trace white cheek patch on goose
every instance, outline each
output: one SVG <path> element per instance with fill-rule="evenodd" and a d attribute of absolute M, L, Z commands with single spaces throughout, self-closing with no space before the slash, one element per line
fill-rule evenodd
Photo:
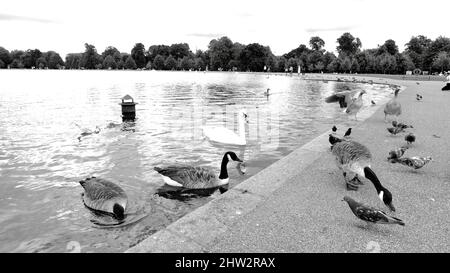
<path fill-rule="evenodd" d="M 384 192 L 385 191 L 380 191 L 379 196 L 379 197 L 383 202 Z"/>
<path fill-rule="evenodd" d="M 232 161 L 232 159 L 230 155 L 228 154 L 227 156 L 229 161 Z"/>
<path fill-rule="evenodd" d="M 175 181 L 168 177 L 164 176 L 163 175 L 163 179 L 165 183 L 171 186 L 178 187 L 182 187 L 183 185 L 178 182 Z"/>
<path fill-rule="evenodd" d="M 219 179 L 219 185 L 224 185 L 228 184 L 229 178 L 225 178 L 227 179 Z"/>

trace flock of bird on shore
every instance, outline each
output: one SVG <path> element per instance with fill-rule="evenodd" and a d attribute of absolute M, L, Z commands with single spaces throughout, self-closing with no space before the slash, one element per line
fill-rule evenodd
<path fill-rule="evenodd" d="M 343 137 L 336 136 L 337 128 L 333 126 L 331 135 L 329 133 L 329 141 L 331 145 L 331 152 L 335 157 L 338 168 L 342 171 L 347 188 L 347 190 L 358 190 L 358 187 L 363 184 L 360 177 L 368 179 L 374 186 L 377 192 L 379 199 L 393 212 L 395 211 L 392 194 L 387 188 L 383 186 L 375 173 L 371 167 L 372 155 L 368 148 L 364 145 L 356 141 L 350 139 L 351 128 L 349 128 Z M 349 196 L 345 196 L 342 200 L 347 202 L 354 215 L 360 219 L 368 223 L 389 224 L 396 224 L 404 226 L 405 224 L 401 219 L 391 216 L 381 210 L 356 201 Z M 430 156 L 424 157 L 417 156 L 409 157 L 404 156 L 405 152 L 411 147 L 416 140 L 416 136 L 409 131 L 404 138 L 406 143 L 400 147 L 390 151 L 387 160 L 391 163 L 397 163 L 415 169 L 421 168 L 433 159 Z M 395 120 L 392 121 L 392 127 L 387 128 L 387 131 L 394 136 L 398 134 L 407 132 L 406 130 L 413 127 L 397 120 L 402 113 L 401 103 L 397 99 L 400 88 L 395 87 L 394 96 L 384 107 L 385 121 L 386 123 L 388 116 L 395 116 Z M 356 115 L 362 106 L 362 95 L 366 93 L 363 90 L 355 99 L 354 96 L 357 91 L 345 91 L 333 95 L 327 98 L 325 102 L 339 102 L 341 108 L 345 108 L 346 114 L 354 114 L 356 120 Z M 416 94 L 416 100 L 420 102 L 423 98 L 420 94 Z"/>
<path fill-rule="evenodd" d="M 332 153 L 335 157 L 338 168 L 342 171 L 347 190 L 358 190 L 359 186 L 364 184 L 359 177 L 367 178 L 375 187 L 378 197 L 391 211 L 395 211 L 392 193 L 384 187 L 371 167 L 372 155 L 368 148 L 364 145 L 351 139 L 352 128 L 348 128 L 343 137 L 337 136 L 337 127 L 333 126 L 329 139 Z M 192 190 L 218 188 L 222 192 L 227 190 L 229 179 L 227 166 L 230 161 L 235 161 L 244 166 L 243 162 L 233 151 L 228 151 L 222 157 L 220 172 L 218 176 L 211 168 L 183 165 L 185 166 L 174 165 L 154 167 L 154 170 L 160 174 L 166 184 L 174 187 Z M 97 212 L 109 214 L 122 223 L 125 217 L 128 199 L 124 190 L 112 182 L 101 178 L 92 177 L 79 181 L 84 190 L 82 196 L 85 206 Z M 240 111 L 238 115 L 239 121 L 239 130 L 238 134 L 226 128 L 216 127 L 204 127 L 203 131 L 206 138 L 213 142 L 237 145 L 246 145 L 244 123 L 249 121 L 246 111 Z M 362 220 L 370 223 L 406 225 L 401 219 L 389 215 L 383 211 L 356 201 L 347 195 L 342 200 L 347 202 L 353 213 Z M 409 132 L 405 137 L 406 144 L 389 152 L 387 160 L 391 163 L 397 163 L 415 169 L 421 168 L 430 161 L 432 157 L 404 157 L 405 152 L 412 146 L 416 139 L 415 135 Z M 344 112 L 350 115 L 354 115 L 357 121 L 357 114 L 363 106 L 362 96 L 367 93 L 365 91 L 347 90 L 335 94 L 327 98 L 326 103 L 339 102 L 340 108 L 345 108 Z M 395 116 L 392 127 L 386 128 L 390 134 L 395 135 L 406 132 L 414 126 L 398 122 L 398 118 L 402 113 L 401 105 L 397 98 L 400 88 L 396 87 L 393 98 L 384 106 L 385 122 L 388 116 Z M 94 131 L 84 131 L 78 139 L 91 134 L 96 134 L 101 130 L 97 127 Z M 423 97 L 417 93 L 416 99 L 420 101 Z M 270 96 L 269 88 L 263 95 Z M 372 106 L 376 103 L 371 101 Z"/>

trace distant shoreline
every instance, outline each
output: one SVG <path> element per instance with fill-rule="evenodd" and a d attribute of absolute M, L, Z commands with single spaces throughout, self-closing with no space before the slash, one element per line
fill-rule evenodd
<path fill-rule="evenodd" d="M 89 70 L 75 69 L 19 69 L 0 69 L 0 71 L 35 71 L 33 70 L 42 71 L 66 71 L 103 72 L 122 72 L 126 71 L 131 72 L 178 72 L 176 73 L 185 72 L 210 73 L 228 73 L 251 74 L 274 76 L 294 76 L 296 77 L 301 76 L 305 80 L 313 80 L 320 81 L 324 80 L 329 81 L 337 81 L 337 78 L 342 78 L 346 82 L 353 82 L 347 80 L 348 78 L 359 77 L 377 78 L 385 80 L 386 79 L 417 81 L 445 81 L 445 76 L 433 75 L 414 75 L 392 74 L 345 74 L 337 73 L 339 74 L 327 73 L 304 73 L 304 74 L 279 72 L 257 72 L 235 71 L 194 71 L 172 70 L 144 70 L 116 69 L 112 70 L 98 69 Z M 355 81 L 355 83 L 361 83 L 361 81 Z M 375 81 L 372 83 L 381 83 Z M 380 84 L 386 84 L 384 82 Z"/>

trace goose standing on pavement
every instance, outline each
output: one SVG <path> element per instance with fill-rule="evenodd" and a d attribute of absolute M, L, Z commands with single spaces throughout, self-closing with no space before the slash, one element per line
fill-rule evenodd
<path fill-rule="evenodd" d="M 364 221 L 369 223 L 386 224 L 398 224 L 404 227 L 405 223 L 400 219 L 395 217 L 389 216 L 384 212 L 375 208 L 366 205 L 358 202 L 351 198 L 346 195 L 343 200 L 347 202 L 350 208 L 354 214 L 356 216 L 360 219 Z"/>
<path fill-rule="evenodd" d="M 231 130 L 227 128 L 223 127 L 203 127 L 203 132 L 206 138 L 213 142 L 216 142 L 225 144 L 238 145 L 243 146 L 241 145 L 246 145 L 245 127 L 245 123 L 248 123 L 248 116 L 246 110 L 240 110 L 238 113 L 238 118 L 239 128 L 238 134 Z"/>
<path fill-rule="evenodd" d="M 401 89 L 397 88 L 394 93 L 394 98 L 389 101 L 385 106 L 384 111 L 385 117 L 385 121 L 387 121 L 387 116 L 389 115 L 396 116 L 396 120 L 400 114 L 401 116 L 402 110 L 402 108 L 400 102 L 398 102 L 398 94 L 400 90 Z"/>
<path fill-rule="evenodd" d="M 384 187 L 382 185 L 378 178 L 371 168 L 371 163 L 372 155 L 367 147 L 355 141 L 351 141 L 343 141 L 332 143 L 332 153 L 335 157 L 337 166 L 343 171 L 344 179 L 347 185 L 347 190 L 357 190 L 359 185 L 363 184 L 358 176 L 364 177 L 371 181 L 377 191 L 379 197 L 390 210 L 395 211 L 395 208 L 392 203 L 392 193 Z M 349 175 L 353 175 L 353 179 L 349 179 Z"/>
<path fill-rule="evenodd" d="M 91 209 L 105 213 L 112 214 L 115 218 L 119 220 L 123 220 L 125 216 L 124 212 L 125 212 L 127 205 L 127 196 L 124 190 L 120 187 L 112 182 L 101 178 L 91 177 L 92 178 L 87 178 L 79 182 L 85 191 L 83 194 L 83 201 L 86 206 Z"/>
<path fill-rule="evenodd" d="M 354 114 L 355 116 L 355 120 L 357 120 L 357 113 L 359 112 L 363 105 L 363 101 L 362 97 L 366 92 L 363 90 L 362 90 L 357 98 L 346 108 L 345 113 L 350 114 Z"/>
<path fill-rule="evenodd" d="M 224 154 L 221 165 L 219 176 L 212 170 L 204 167 L 182 166 L 172 165 L 173 166 L 155 167 L 153 169 L 163 176 L 165 183 L 171 186 L 189 189 L 206 189 L 220 187 L 228 184 L 229 180 L 227 165 L 229 161 L 235 161 L 242 163 L 243 161 L 237 157 L 237 155 L 233 152 L 229 151 Z"/>

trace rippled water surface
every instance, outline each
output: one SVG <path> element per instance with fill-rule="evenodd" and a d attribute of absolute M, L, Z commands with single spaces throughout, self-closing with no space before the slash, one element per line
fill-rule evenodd
<path fill-rule="evenodd" d="M 247 174 L 240 175 L 233 164 L 229 165 L 230 187 L 244 180 L 330 128 L 335 123 L 356 124 L 339 109 L 338 104 L 326 104 L 323 99 L 337 90 L 352 89 L 363 89 L 367 90 L 366 105 L 390 94 L 384 86 L 352 83 L 309 81 L 296 76 L 271 76 L 242 73 L 125 71 L 24 71 L 0 70 L 0 252 L 68 252 L 75 249 L 84 252 L 112 252 L 123 251 L 220 194 L 216 192 L 209 196 L 182 199 L 167 193 L 160 176 L 153 170 L 154 166 L 171 163 L 188 163 L 210 167 L 218 171 L 223 153 L 228 150 L 234 150 L 247 163 Z M 128 213 L 149 216 L 135 223 L 114 228 L 104 229 L 94 223 L 102 220 L 83 206 L 80 193 L 84 192 L 78 181 L 93 175 L 117 182 L 127 192 L 129 199 Z M 238 132 L 237 112 L 245 108 L 250 117 L 246 128 L 247 145 L 243 147 L 224 146 L 204 140 L 201 126 L 223 125 Z M 120 98 L 129 93 L 138 103 L 136 107 L 138 120 L 133 124 L 121 124 Z M 77 139 L 81 132 L 80 127 L 94 130 L 96 125 L 101 129 L 100 133 Z M 272 90 L 268 98 L 262 94 L 268 87 Z"/>

